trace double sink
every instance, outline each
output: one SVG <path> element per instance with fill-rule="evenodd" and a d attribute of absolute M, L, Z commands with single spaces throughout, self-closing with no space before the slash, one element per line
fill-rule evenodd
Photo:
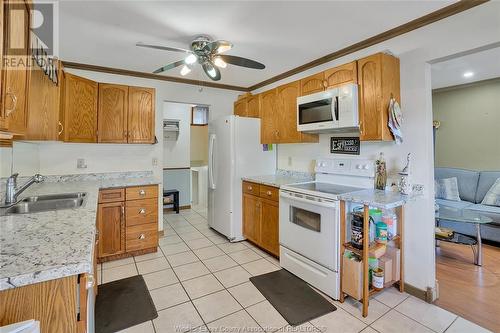
<path fill-rule="evenodd" d="M 10 207 L 4 208 L 0 208 L 0 216 L 8 215 L 33 213 L 57 210 L 72 209 L 83 207 L 87 200 L 87 192 L 74 192 L 76 193 L 52 194 L 26 197 Z"/>

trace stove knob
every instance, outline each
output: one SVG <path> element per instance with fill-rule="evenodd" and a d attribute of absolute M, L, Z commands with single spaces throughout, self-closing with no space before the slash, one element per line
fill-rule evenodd
<path fill-rule="evenodd" d="M 356 165 L 356 169 L 360 170 L 361 168 L 362 170 L 362 165 L 358 164 Z"/>
<path fill-rule="evenodd" d="M 369 169 L 369 165 L 367 164 L 363 166 L 364 171 L 365 170 L 368 170 Z"/>

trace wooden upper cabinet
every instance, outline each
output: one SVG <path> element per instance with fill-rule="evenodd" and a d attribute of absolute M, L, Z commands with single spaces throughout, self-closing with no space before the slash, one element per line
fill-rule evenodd
<path fill-rule="evenodd" d="M 322 72 L 310 76 L 300 80 L 300 96 L 308 95 L 311 94 L 323 91 L 325 89 L 324 76 L 323 72 Z"/>
<path fill-rule="evenodd" d="M 247 116 L 247 101 L 246 97 L 240 99 L 235 102 L 234 103 L 234 115 L 245 117 Z"/>
<path fill-rule="evenodd" d="M 127 143 L 127 137 L 128 105 L 128 93 L 129 87 L 124 85 L 108 84 L 99 83 L 99 94 L 98 117 L 98 142 L 107 143 Z"/>
<path fill-rule="evenodd" d="M 272 90 L 261 93 L 261 143 L 265 144 L 276 143 L 279 137 L 279 130 L 277 129 L 278 123 L 276 107 L 276 90 L 272 88 Z"/>
<path fill-rule="evenodd" d="M 259 118 L 260 116 L 260 95 L 253 95 L 248 97 L 247 98 L 247 116 L 250 117 Z"/>
<path fill-rule="evenodd" d="M 94 81 L 71 74 L 66 72 L 64 86 L 64 113 L 63 136 L 64 141 L 71 142 L 97 142 L 97 119 L 98 83 Z"/>
<path fill-rule="evenodd" d="M 276 88 L 277 104 L 278 105 L 276 114 L 278 131 L 279 131 L 278 143 L 283 142 L 283 143 L 300 142 L 301 140 L 301 132 L 297 131 L 297 98 L 299 95 L 299 82 L 298 81 L 280 86 Z"/>
<path fill-rule="evenodd" d="M 155 139 L 155 88 L 132 87 L 129 87 L 128 105 L 129 109 L 128 114 L 128 143 L 154 143 Z"/>
<path fill-rule="evenodd" d="M 378 53 L 359 60 L 358 61 L 359 105 L 360 133 L 360 139 L 367 141 L 389 141 L 394 139 L 387 125 L 388 119 L 388 108 L 391 96 L 400 102 L 400 79 L 399 60 L 393 56 L 381 53 Z"/>
<path fill-rule="evenodd" d="M 352 61 L 354 62 L 349 63 L 324 71 L 325 89 L 329 89 L 342 84 L 352 83 L 356 83 L 358 79 L 357 78 L 357 61 Z"/>
<path fill-rule="evenodd" d="M 27 98 L 29 90 L 28 84 L 29 80 L 29 68 L 27 64 L 29 58 L 30 32 L 29 28 L 31 16 L 30 15 L 30 4 L 26 1 L 10 1 L 2 1 L 2 24 L 3 28 L 2 53 L 2 62 L 7 59 L 9 65 L 3 64 L 1 75 L 1 98 L 0 123 L 1 129 L 16 134 L 21 135 L 25 134 L 27 125 Z"/>
<path fill-rule="evenodd" d="M 40 67 L 33 63 L 31 70 L 30 78 L 28 104 L 28 125 L 25 138 L 29 140 L 47 140 L 54 141 L 58 140 L 60 132 L 62 128 L 62 124 L 60 124 L 59 114 L 62 82 L 61 77 L 62 73 L 61 62 L 58 63 L 59 68 L 58 73 L 59 82 L 57 84 L 50 80 Z"/>

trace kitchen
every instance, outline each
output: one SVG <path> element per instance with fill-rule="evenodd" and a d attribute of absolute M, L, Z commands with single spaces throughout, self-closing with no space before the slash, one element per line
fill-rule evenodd
<path fill-rule="evenodd" d="M 169 251 L 167 256 L 173 256 L 183 252 L 174 253 L 174 247 L 182 248 L 185 241 L 189 251 L 202 252 L 201 241 L 194 242 L 193 240 L 205 238 L 183 239 L 184 230 L 175 230 L 183 227 L 176 225 L 185 221 L 199 222 L 203 216 L 193 211 L 181 212 L 180 217 L 174 217 L 162 211 L 160 191 L 164 188 L 159 180 L 161 173 L 160 166 L 154 163 L 155 158 L 161 162 L 162 144 L 156 143 L 155 136 L 161 139 L 161 104 L 165 101 L 180 101 L 210 105 L 211 109 L 211 122 L 223 117 L 228 117 L 233 111 L 233 102 L 237 101 L 234 107 L 234 113 L 245 112 L 251 115 L 256 105 L 260 105 L 259 115 L 260 121 L 260 141 L 253 144 L 259 146 L 261 153 L 274 154 L 275 167 L 265 170 L 252 170 L 253 174 L 237 175 L 233 178 L 239 181 L 240 191 L 234 191 L 234 198 L 243 198 L 245 189 L 240 178 L 257 182 L 259 186 L 251 189 L 247 199 L 268 204 L 264 206 L 269 210 L 267 216 L 279 216 L 275 222 L 283 216 L 280 210 L 279 192 L 273 186 L 265 187 L 277 180 L 269 179 L 261 185 L 259 180 L 251 177 L 272 175 L 277 168 L 285 178 L 292 174 L 301 180 L 313 180 L 313 172 L 322 173 L 328 178 L 331 173 L 326 169 L 330 160 L 339 156 L 330 154 L 330 140 L 333 135 L 302 132 L 297 130 L 297 110 L 295 105 L 299 95 L 308 95 L 324 90 L 323 82 L 329 78 L 327 74 L 334 70 L 342 69 L 342 75 L 332 76 L 343 80 L 339 83 L 354 82 L 359 85 L 357 94 L 363 97 L 363 83 L 368 75 L 376 75 L 373 82 L 382 86 L 384 82 L 395 82 L 395 80 L 384 81 L 384 75 L 395 75 L 378 69 L 387 67 L 382 58 L 400 59 L 398 66 L 401 88 L 383 91 L 384 95 L 379 97 L 386 103 L 391 94 L 401 104 L 404 115 L 403 130 L 405 142 L 401 145 L 395 145 L 386 124 L 385 104 L 378 106 L 377 101 L 364 104 L 362 97 L 359 106 L 358 122 L 361 126 L 360 139 L 360 159 L 374 161 L 378 156 L 379 152 L 384 151 L 389 173 L 389 184 L 393 181 L 396 174 L 404 168 L 407 154 L 412 153 L 413 171 L 413 179 L 416 184 L 422 184 L 425 191 L 431 191 L 432 172 L 430 167 L 423 166 L 419 161 L 426 160 L 432 161 L 432 152 L 427 147 L 432 139 L 418 126 L 425 126 L 430 115 L 416 112 L 419 108 L 424 108 L 425 92 L 421 85 L 425 80 L 425 62 L 457 51 L 454 43 L 445 50 L 421 57 L 417 52 L 412 54 L 408 45 L 411 34 L 424 33 L 417 30 L 411 32 L 407 39 L 402 38 L 388 39 L 384 43 L 341 57 L 334 58 L 330 61 L 297 74 L 284 81 L 267 84 L 251 89 L 251 94 L 238 98 L 246 90 L 221 89 L 209 81 L 199 86 L 199 82 L 183 83 L 162 80 L 145 74 L 140 78 L 136 72 L 119 72 L 115 68 L 128 68 L 127 64 L 120 64 L 120 60 L 104 60 L 100 62 L 90 61 L 95 66 L 83 66 L 76 63 L 78 57 L 66 49 L 67 54 L 61 57 L 65 61 L 57 69 L 61 71 L 62 89 L 58 84 L 54 89 L 58 106 L 49 108 L 51 119 L 44 138 L 30 138 L 33 132 L 24 132 L 27 142 L 37 141 L 32 156 L 38 154 L 38 168 L 32 168 L 34 172 L 21 175 L 30 176 L 38 172 L 47 177 L 43 183 L 33 185 L 19 196 L 20 199 L 39 195 L 69 193 L 87 193 L 87 197 L 68 200 L 77 204 L 82 203 L 80 208 L 32 214 L 36 216 L 48 218 L 48 223 L 56 223 L 52 216 L 56 216 L 81 212 L 88 217 L 79 224 L 67 226 L 68 237 L 75 237 L 72 233 L 73 228 L 81 228 L 84 235 L 74 244 L 77 256 L 84 258 L 81 262 L 75 261 L 77 268 L 72 272 L 78 274 L 96 272 L 91 267 L 93 250 L 86 247 L 80 248 L 78 244 L 92 243 L 93 234 L 92 225 L 98 215 L 98 207 L 103 207 L 103 214 L 107 214 L 108 218 L 118 222 L 113 225 L 118 228 L 122 220 L 125 225 L 117 229 L 109 230 L 109 234 L 120 234 L 124 241 L 114 241 L 109 244 L 110 258 L 124 260 L 122 267 L 132 265 L 123 257 L 134 258 L 134 270 L 141 269 L 144 275 L 156 273 L 156 269 L 145 269 L 145 264 L 138 264 L 149 260 L 140 261 L 136 260 L 140 255 L 139 251 L 148 251 L 156 248 L 156 254 L 144 254 L 156 262 L 150 264 L 165 267 L 170 264 L 174 273 L 178 269 L 169 261 L 163 257 L 157 258 L 156 255 L 163 253 L 165 248 Z M 405 247 L 413 251 L 418 250 L 420 254 L 417 258 L 407 255 L 404 268 L 406 284 L 432 297 L 435 284 L 433 265 L 434 252 L 431 246 L 433 226 L 425 224 L 425 227 L 418 226 L 416 222 L 422 218 L 432 220 L 432 201 L 424 197 L 405 207 Z M 257 261 L 265 260 L 264 266 L 272 265 L 269 269 L 278 268 L 280 263 L 254 246 L 263 240 L 261 236 L 253 242 L 209 244 L 227 254 L 237 252 L 228 249 L 238 247 L 242 251 L 249 249 L 259 256 Z M 91 16 L 94 9 L 90 8 L 80 19 L 78 11 L 86 12 L 77 4 L 71 6 L 62 4 L 61 24 L 70 20 L 85 21 L 85 15 Z M 135 54 L 148 57 L 149 67 L 154 67 L 165 62 L 161 57 L 168 53 L 158 51 L 153 57 L 143 49 L 135 47 L 135 43 L 141 40 L 148 40 L 143 36 L 135 36 L 131 42 Z M 67 272 L 62 275 L 50 275 L 50 279 L 40 274 L 40 280 L 16 282 L 11 273 L 4 273 L 3 256 L 4 243 L 2 243 L 2 278 L 6 277 L 18 288 L 8 288 L 14 291 L 29 283 L 47 281 L 56 277 L 67 276 Z M 351 162 L 352 158 L 340 154 L 348 173 L 366 170 L 372 171 L 373 163 L 363 162 Z M 19 145 L 16 139 L 21 132 L 15 121 L 10 125 L 4 126 L 7 130 L 2 138 L 8 143 L 14 137 L 14 151 Z M 1 218 L 2 223 L 6 221 L 10 228 L 15 228 L 25 222 L 22 214 L 12 214 Z M 190 223 L 186 228 L 194 234 L 198 231 L 208 238 L 220 239 L 220 235 L 213 235 L 202 224 L 205 235 L 196 227 L 197 223 Z M 27 129 L 33 128 L 38 122 L 31 112 L 37 108 L 27 108 Z M 89 116 L 84 116 L 85 120 L 91 119 L 91 124 L 71 116 L 81 114 L 81 108 L 74 106 L 79 104 L 86 105 Z M 109 100 L 115 102 L 117 97 L 123 104 L 112 104 L 106 109 L 105 97 L 105 88 L 110 84 L 114 85 L 108 92 Z M 117 109 L 124 111 L 106 128 L 106 111 L 110 114 L 115 114 Z M 276 251 L 276 237 L 281 238 L 281 229 L 274 237 L 270 244 L 262 246 L 272 253 Z M 200 310 L 202 322 L 196 327 L 209 324 L 219 316 L 204 318 L 204 312 Z M 461 23 L 450 19 L 450 21 L 439 21 L 439 29 L 447 29 L 446 24 L 454 26 Z M 100 270 L 103 278 L 113 267 L 113 261 L 109 261 L 109 265 L 103 264 Z M 184 243 L 167 244 L 161 239 L 178 236 Z M 9 156 L 2 151 L 2 164 L 18 166 L 16 158 L 11 157 L 9 162 L 5 162 L 4 156 Z M 135 207 L 147 208 L 145 213 L 136 217 L 130 216 Z M 210 193 L 209 195 L 208 226 L 212 219 L 210 214 L 226 214 L 220 210 L 210 210 Z M 62 34 L 61 49 L 65 45 L 71 45 L 71 39 Z M 225 175 L 217 165 L 215 177 L 215 182 Z M 370 187 L 350 181 L 345 186 L 364 188 Z M 134 244 L 135 238 L 152 242 L 143 246 Z M 108 194 L 113 198 L 100 198 L 106 194 L 98 189 L 115 189 Z M 256 59 L 261 59 L 257 54 L 244 53 L 236 53 Z M 61 247 L 58 253 L 67 253 L 73 244 L 69 243 L 67 248 Z M 486 4 L 470 10 L 484 12 L 483 6 L 494 6 L 494 4 Z M 223 78 L 230 77 L 232 66 L 222 73 Z M 369 74 L 364 74 L 363 68 L 370 68 L 370 66 L 379 66 L 377 70 L 369 69 Z M 349 312 L 338 304 L 337 314 Z M 365 117 L 362 111 L 371 108 L 374 112 Z M 197 298 L 180 304 L 194 304 L 196 310 Z M 246 262 L 241 265 L 254 272 L 253 266 Z M 43 92 L 40 88 L 29 89 L 28 102 L 32 91 Z M 260 158 L 245 155 L 246 158 L 257 162 Z M 104 4 L 103 11 L 113 8 L 110 4 Z M 77 159 L 83 159 L 81 168 L 77 167 Z M 485 35 L 482 41 L 486 45 L 490 36 Z M 166 313 L 173 307 L 167 307 L 158 313 Z M 63 143 L 56 142 L 60 131 Z M 260 80 L 249 80 L 247 85 L 254 84 Z M 474 21 L 477 17 L 471 14 L 467 19 Z M 245 223 L 239 225 L 245 235 Z M 11 239 L 9 244 L 23 244 Z M 473 47 L 474 42 L 459 48 Z M 38 83 L 34 80 L 30 80 L 30 87 Z M 130 4 L 123 11 L 130 10 L 134 5 Z M 204 78 L 205 73 L 199 72 L 199 79 Z M 386 49 L 399 56 L 388 55 Z M 144 114 L 146 118 L 136 117 L 138 113 Z M 150 325 L 160 331 L 154 321 Z M 9 167 L 9 176 L 16 171 Z M 85 96 L 79 94 L 79 90 L 87 92 Z M 221 223 L 220 218 L 214 219 L 214 223 Z M 476 31 L 470 31 L 468 36 L 473 36 Z M 70 180 L 74 180 L 65 187 L 64 183 Z M 76 186 L 75 180 L 80 181 L 82 185 Z M 150 229 L 157 222 L 158 228 Z M 260 144 L 266 144 L 266 152 Z M 76 175 L 80 175 L 65 178 L 64 175 Z M 54 259 L 47 256 L 48 263 Z M 349 71 L 351 76 L 342 76 Z M 23 183 L 25 179 L 19 179 L 19 184 Z M 47 274 L 55 273 L 51 268 Z M 83 43 L 87 36 L 81 36 Z M 425 45 L 432 49 L 432 43 Z M 137 90 L 139 98 L 134 99 Z M 355 311 L 361 312 L 355 304 Z M 270 66 L 271 62 L 266 61 L 266 66 Z M 105 212 L 104 205 L 110 206 Z M 365 60 L 367 67 L 361 66 Z M 233 80 L 232 84 L 237 84 L 238 80 Z M 350 136 L 343 132 L 340 136 Z M 337 119 L 334 111 L 331 116 Z M 31 318 L 18 318 L 18 321 Z M 150 119 L 144 123 L 141 119 Z M 2 228 L 2 234 L 8 230 Z M 104 237 L 101 231 L 98 237 Z M 39 114 L 45 115 L 43 109 Z M 325 166 L 320 165 L 324 159 Z M 354 111 L 352 119 L 357 115 Z M 372 177 L 368 177 L 372 185 Z M 88 291 L 88 299 L 92 298 Z M 372 300 L 371 304 L 379 304 Z M 234 311 L 239 308 L 235 304 Z M 334 110 L 337 104 L 333 102 Z M 216 142 L 215 147 L 221 147 Z M 17 245 L 18 250 L 23 246 Z M 250 316 L 255 319 L 258 315 Z M 104 39 L 110 37 L 105 34 Z M 254 96 L 258 96 L 257 103 Z M 343 118 L 341 112 L 338 117 Z M 61 119 L 61 126 L 57 123 Z M 130 213 L 126 212 L 130 206 Z M 272 235 L 271 231 L 265 235 Z M 422 243 L 429 244 L 422 247 Z M 213 229 L 218 230 L 215 224 Z M 340 100 L 339 105 L 344 106 Z M 323 167 L 325 172 L 320 172 Z M 14 258 L 14 263 L 19 258 Z M 365 325 L 362 320 L 360 325 Z M 47 89 L 50 93 L 53 89 Z M 1 148 L 8 150 L 13 148 Z M 167 269 L 157 271 L 169 271 Z M 45 142 L 39 140 L 50 140 Z M 241 210 L 245 209 L 243 204 Z M 429 292 L 427 287 L 431 287 Z"/>

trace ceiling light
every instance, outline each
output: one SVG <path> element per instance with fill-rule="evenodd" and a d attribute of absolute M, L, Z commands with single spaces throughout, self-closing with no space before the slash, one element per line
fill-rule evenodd
<path fill-rule="evenodd" d="M 184 65 L 181 70 L 180 73 L 183 76 L 188 75 L 186 74 L 190 73 L 191 69 L 186 65 Z"/>
<path fill-rule="evenodd" d="M 474 73 L 470 71 L 466 72 L 462 75 L 466 78 L 469 78 L 475 75 L 474 74 Z"/>
<path fill-rule="evenodd" d="M 194 54 L 192 53 L 188 55 L 185 59 L 185 63 L 189 65 L 195 63 L 197 60 L 197 56 Z"/>
<path fill-rule="evenodd" d="M 230 43 L 226 43 L 222 44 L 222 43 L 218 46 L 216 54 L 217 53 L 222 53 L 231 49 L 232 48 L 232 44 Z"/>
<path fill-rule="evenodd" d="M 214 60 L 214 64 L 218 67 L 222 68 L 226 68 L 227 67 L 227 63 L 220 57 L 215 57 Z"/>
<path fill-rule="evenodd" d="M 211 67 L 213 68 L 208 69 L 208 71 L 207 71 L 209 75 L 213 78 L 215 78 L 217 75 L 215 68 Z"/>

